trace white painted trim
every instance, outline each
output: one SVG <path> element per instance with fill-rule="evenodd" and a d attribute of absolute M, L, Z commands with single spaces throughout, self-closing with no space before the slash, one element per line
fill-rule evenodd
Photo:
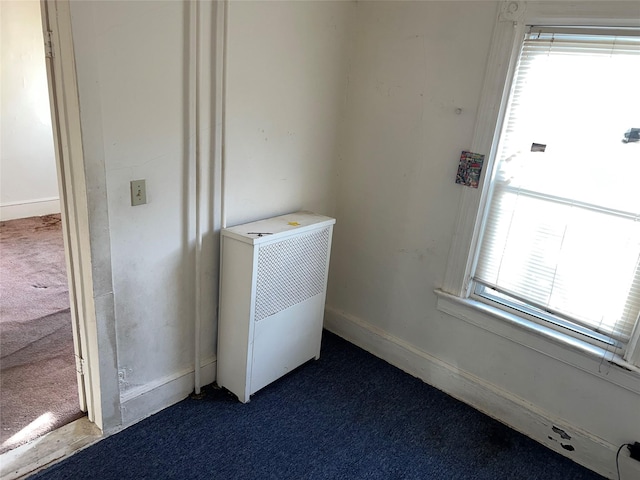
<path fill-rule="evenodd" d="M 639 318 L 633 330 L 625 352 L 624 359 L 631 364 L 636 365 L 640 367 L 640 318 Z"/>
<path fill-rule="evenodd" d="M 500 130 L 506 107 L 506 99 L 513 74 L 513 58 L 517 55 L 515 38 L 522 32 L 511 19 L 505 18 L 505 4 L 513 5 L 518 2 L 505 2 L 499 6 L 493 33 L 491 47 L 481 94 L 472 142 L 470 147 L 471 151 L 485 155 L 485 165 L 480 184 L 477 189 L 462 186 L 456 187 L 462 189 L 459 208 L 442 290 L 460 296 L 468 296 L 469 278 L 474 259 L 472 253 L 478 240 L 479 229 L 476 228 L 482 215 L 481 205 L 485 203 L 489 182 L 485 182 L 486 176 L 491 175 L 497 142 L 494 141 L 495 133 Z"/>
<path fill-rule="evenodd" d="M 194 391 L 194 368 L 188 368 L 148 383 L 128 390 L 121 395 L 121 409 L 123 426 L 131 425 L 164 409 L 188 397 Z M 204 386 L 215 382 L 217 361 L 215 357 L 211 357 L 201 362 L 200 375 Z"/>
<path fill-rule="evenodd" d="M 562 455 L 608 478 L 615 478 L 616 472 L 615 460 L 616 446 L 578 427 L 573 426 L 525 400 L 461 369 L 435 357 L 359 318 L 328 306 L 325 311 L 325 328 L 366 350 L 389 363 L 439 389 L 535 440 Z M 620 462 L 622 478 L 640 478 L 640 464 L 621 455 Z M 571 440 L 562 440 L 553 429 L 554 425 L 571 436 Z M 562 443 L 573 446 L 574 450 L 570 452 L 562 447 Z"/>
<path fill-rule="evenodd" d="M 47 198 L 44 198 L 18 202 L 10 202 L 0 205 L 0 221 L 5 221 L 9 220 L 33 217 L 60 213 L 60 201 L 58 197 L 51 197 Z"/>
<path fill-rule="evenodd" d="M 216 1 L 216 32 L 215 53 L 216 65 L 215 69 L 216 85 L 216 106 L 215 110 L 216 126 L 215 134 L 217 146 L 215 152 L 215 160 L 216 172 L 220 179 L 218 184 L 220 189 L 219 199 L 220 205 L 220 229 L 227 228 L 227 195 L 226 188 L 227 184 L 226 133 L 226 115 L 227 93 L 228 65 L 227 55 L 228 51 L 228 32 L 230 0 Z"/>
<path fill-rule="evenodd" d="M 531 1 L 529 2 L 504 2 L 508 4 L 517 3 L 523 7 L 516 14 L 513 19 L 531 25 L 582 25 L 605 26 L 621 26 L 636 27 L 640 26 L 640 4 L 636 1 Z"/>
<path fill-rule="evenodd" d="M 436 290 L 438 297 L 437 309 L 475 326 L 561 362 L 601 379 L 640 395 L 640 369 L 625 362 L 620 358 L 601 348 L 562 333 L 477 301 L 469 299 L 464 299 Z"/>
<path fill-rule="evenodd" d="M 78 374 L 78 386 L 80 407 L 99 428 L 103 428 L 103 392 L 101 387 L 99 366 L 98 335 L 94 297 L 89 224 L 89 212 L 80 121 L 80 110 L 76 77 L 75 58 L 71 27 L 70 5 L 68 0 L 41 0 L 41 9 L 44 33 L 44 38 L 50 40 L 51 57 L 47 57 L 47 73 L 60 201 L 60 206 L 66 255 L 66 266 L 68 279 L 75 354 L 83 359 L 87 368 L 83 374 Z"/>
<path fill-rule="evenodd" d="M 195 223 L 194 276 L 194 311 L 194 388 L 195 394 L 200 394 L 202 385 L 200 376 L 201 372 L 200 364 L 201 358 L 202 294 L 202 225 L 203 221 L 201 211 L 202 200 L 203 168 L 201 160 L 202 145 L 201 118 L 201 92 L 202 48 L 203 41 L 201 37 L 202 25 L 200 2 L 192 2 L 189 6 L 189 37 L 190 41 L 189 52 L 189 140 L 190 148 L 189 163 L 193 163 L 195 190 L 194 209 Z"/>

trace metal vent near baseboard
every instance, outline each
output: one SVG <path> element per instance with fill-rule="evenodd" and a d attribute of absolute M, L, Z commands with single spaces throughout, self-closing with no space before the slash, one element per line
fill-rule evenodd
<path fill-rule="evenodd" d="M 327 257 L 329 252 L 330 228 L 326 228 L 316 232 L 288 239 L 260 248 L 258 257 L 256 293 L 254 320 L 259 321 L 306 300 L 324 291 L 326 280 Z"/>

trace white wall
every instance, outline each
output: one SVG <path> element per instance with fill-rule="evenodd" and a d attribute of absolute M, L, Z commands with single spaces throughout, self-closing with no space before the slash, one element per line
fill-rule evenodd
<path fill-rule="evenodd" d="M 1 221 L 60 212 L 58 188 L 47 83 L 44 46 L 39 1 L 1 1 L 0 6 L 0 46 L 1 50 L 0 81 L 1 88 L 0 109 L 0 214 Z"/>
<path fill-rule="evenodd" d="M 640 431 L 640 377 L 571 351 L 514 328 L 492 327 L 497 334 L 437 311 L 434 290 L 442 285 L 463 186 L 454 183 L 460 151 L 470 148 L 483 79 L 497 10 L 495 2 L 358 2 L 350 66 L 346 119 L 341 142 L 337 215 L 330 274 L 326 326 L 367 349 L 597 471 L 610 476 L 615 472 L 615 449 L 622 443 L 636 440 Z M 571 441 L 559 438 L 552 428 L 554 423 L 570 432 Z M 571 452 L 561 447 L 561 442 L 574 448 Z M 528 349 L 518 342 L 536 345 Z M 622 468 L 634 468 L 628 460 Z"/>
<path fill-rule="evenodd" d="M 496 4 L 480 2 L 465 4 L 458 2 L 362 2 L 357 8 L 357 23 L 349 73 L 348 103 L 339 171 L 338 222 L 331 273 L 329 303 L 366 319 L 405 338 L 422 341 L 432 336 L 423 320 L 434 299 L 433 288 L 439 284 L 444 269 L 460 191 L 449 179 L 455 178 L 456 159 L 470 141 L 487 57 Z M 456 107 L 464 111 L 456 116 Z"/>
<path fill-rule="evenodd" d="M 186 396 L 193 390 L 195 291 L 195 166 L 189 145 L 195 133 L 191 119 L 190 78 L 190 2 L 73 2 L 71 11 L 89 202 L 97 320 L 104 332 L 101 341 L 101 374 L 107 430 L 136 421 Z M 343 47 L 353 5 L 341 2 L 230 3 L 228 15 L 228 83 L 226 155 L 227 177 L 225 206 L 230 224 L 303 208 L 331 214 L 335 204 L 332 187 L 335 172 L 340 105 L 346 82 L 346 54 Z M 201 356 L 203 383 L 213 382 L 215 373 L 217 269 L 217 233 L 212 228 L 221 221 L 215 148 L 203 150 L 203 164 L 212 177 L 203 180 L 203 218 L 204 231 Z M 217 128 L 213 121 L 217 108 L 215 74 L 212 63 L 215 51 L 215 3 L 201 2 L 203 74 L 200 108 L 204 110 L 201 133 L 211 145 Z M 130 207 L 129 181 L 146 178 L 148 204 Z"/>
<path fill-rule="evenodd" d="M 547 347 L 525 348 L 511 338 L 522 332 L 498 335 L 437 311 L 433 290 L 442 284 L 462 188 L 454 183 L 459 154 L 471 141 L 496 11 L 495 2 L 231 2 L 229 6 L 226 124 L 226 214 L 230 225 L 304 207 L 337 217 L 328 296 L 327 326 L 393 362 L 565 453 L 557 438 L 547 439 L 548 421 L 560 420 L 560 427 L 570 427 L 576 449 L 571 457 L 588 464 L 580 443 L 601 441 L 605 454 L 595 457 L 590 466 L 611 473 L 610 447 L 632 439 L 639 429 L 637 379 L 576 358 L 575 366 L 555 360 Z M 187 395 L 192 390 L 194 293 L 194 221 L 193 164 L 189 155 L 188 52 L 188 4 L 173 2 L 73 2 L 72 19 L 91 219 L 92 253 L 97 315 L 101 329 L 105 382 L 116 387 L 106 428 L 133 422 Z M 203 363 L 215 360 L 215 297 L 217 289 L 216 236 L 212 228 L 205 229 L 204 299 Z M 215 178 L 206 187 L 206 225 L 219 223 L 220 201 Z M 129 207 L 128 180 L 147 178 L 148 205 Z M 202 106 L 215 110 L 219 106 L 209 97 Z M 611 401 L 615 409 L 599 415 Z M 207 124 L 211 135 L 219 125 Z M 212 4 L 202 3 L 207 16 Z"/>
<path fill-rule="evenodd" d="M 227 183 L 227 199 L 228 226 L 302 209 L 332 216 L 335 209 L 334 183 L 340 115 L 346 86 L 347 44 L 347 26 L 355 5 L 345 2 L 299 2 L 295 1 L 273 2 L 230 2 L 229 25 L 226 133 Z"/>

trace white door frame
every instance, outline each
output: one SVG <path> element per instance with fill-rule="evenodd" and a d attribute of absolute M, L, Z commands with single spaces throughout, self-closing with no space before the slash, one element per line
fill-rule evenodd
<path fill-rule="evenodd" d="M 41 0 L 42 23 L 45 42 L 46 62 L 61 210 L 69 287 L 71 312 L 78 379 L 80 407 L 99 428 L 103 429 L 98 355 L 98 336 L 92 277 L 88 203 L 82 144 L 79 101 L 71 29 L 71 19 L 68 1 L 55 1 Z"/>

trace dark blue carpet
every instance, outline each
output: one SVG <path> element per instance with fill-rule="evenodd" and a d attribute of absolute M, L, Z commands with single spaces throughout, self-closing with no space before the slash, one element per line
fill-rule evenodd
<path fill-rule="evenodd" d="M 325 331 L 321 359 L 310 362 L 252 396 L 251 402 L 244 405 L 226 391 L 209 387 L 203 400 L 187 399 L 31 477 L 35 479 L 279 479 L 473 479 L 482 480 L 511 479 L 603 479 L 593 473 L 345 341 Z"/>

